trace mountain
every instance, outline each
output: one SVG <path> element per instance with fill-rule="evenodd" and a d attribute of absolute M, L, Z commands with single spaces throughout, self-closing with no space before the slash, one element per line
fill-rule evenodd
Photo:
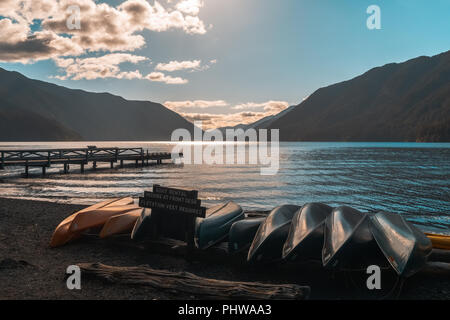
<path fill-rule="evenodd" d="M 450 141 L 450 51 L 431 57 L 420 57 L 401 63 L 394 63 L 375 68 L 353 79 L 335 84 L 318 90 L 287 114 L 280 117 L 271 123 L 267 128 L 280 129 L 280 139 L 284 141 Z"/>
<path fill-rule="evenodd" d="M 46 118 L 35 113 L 18 108 L 13 108 L 5 107 L 5 104 L 0 104 L 0 141 L 52 141 L 75 140 L 82 140 L 81 136 L 75 132 L 63 126 L 57 121 Z"/>
<path fill-rule="evenodd" d="M 74 90 L 41 81 L 30 79 L 16 72 L 11 72 L 0 68 L 0 141 L 35 141 L 86 140 L 95 141 L 120 140 L 124 141 L 169 140 L 173 131 L 178 128 L 185 128 L 192 132 L 194 125 L 178 114 L 166 108 L 161 104 L 145 101 L 129 101 L 117 96 L 106 93 L 92 93 L 80 90 Z"/>

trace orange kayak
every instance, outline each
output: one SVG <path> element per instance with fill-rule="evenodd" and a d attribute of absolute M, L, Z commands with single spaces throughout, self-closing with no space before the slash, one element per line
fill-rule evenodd
<path fill-rule="evenodd" d="M 445 235 L 430 233 L 425 233 L 427 237 L 431 240 L 433 248 L 439 249 L 450 250 L 450 235 Z"/>
<path fill-rule="evenodd" d="M 135 201 L 131 198 L 124 198 L 122 199 L 118 198 L 116 199 L 108 200 L 91 206 L 84 209 L 73 214 L 62 221 L 56 228 L 52 236 L 50 243 L 50 247 L 56 247 L 61 246 L 74 239 L 78 237 L 81 232 L 77 232 L 71 231 L 71 225 L 74 219 L 80 214 L 92 212 L 110 206 L 118 206 L 130 205 Z"/>
<path fill-rule="evenodd" d="M 144 209 L 140 208 L 128 212 L 110 217 L 106 222 L 103 227 L 99 235 L 101 239 L 117 234 L 131 232 L 136 222 L 141 215 Z"/>

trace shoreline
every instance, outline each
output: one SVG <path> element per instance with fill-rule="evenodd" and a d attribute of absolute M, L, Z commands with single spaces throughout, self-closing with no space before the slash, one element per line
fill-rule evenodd
<path fill-rule="evenodd" d="M 0 198 L 0 284 L 0 299 L 150 299 L 163 300 L 186 299 L 200 299 L 188 294 L 156 290 L 150 287 L 122 285 L 107 283 L 94 279 L 82 279 L 82 289 L 71 291 L 66 288 L 65 277 L 65 270 L 70 265 L 81 263 L 101 263 L 113 266 L 130 266 L 147 265 L 155 269 L 163 269 L 173 271 L 186 271 L 203 277 L 234 281 L 252 281 L 306 285 L 311 287 L 311 299 L 370 299 L 376 297 L 358 292 L 342 279 L 328 271 L 320 269 L 314 270 L 309 274 L 305 270 L 301 272 L 293 266 L 283 265 L 263 267 L 251 267 L 244 264 L 232 265 L 226 262 L 226 255 L 223 263 L 212 263 L 185 259 L 184 257 L 152 253 L 150 249 L 146 250 L 126 250 L 121 246 L 116 246 L 111 242 L 96 239 L 88 241 L 81 239 L 60 248 L 50 249 L 48 244 L 55 228 L 64 218 L 86 206 L 36 201 Z M 450 299 L 450 279 L 429 277 L 416 275 L 406 281 L 400 299 Z"/>

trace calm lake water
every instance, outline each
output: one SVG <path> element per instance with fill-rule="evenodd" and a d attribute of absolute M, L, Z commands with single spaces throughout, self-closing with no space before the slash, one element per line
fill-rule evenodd
<path fill-rule="evenodd" d="M 62 167 L 49 168 L 47 177 L 42 177 L 40 168 L 30 169 L 30 178 L 26 179 L 22 176 L 24 168 L 10 168 L 0 172 L 0 196 L 4 197 L 52 201 L 56 202 L 90 204 L 106 198 L 128 196 L 139 197 L 155 183 L 168 186 L 198 189 L 204 204 L 209 205 L 231 199 L 247 209 L 268 210 L 282 204 L 303 204 L 307 202 L 322 202 L 333 206 L 348 205 L 363 211 L 372 211 L 384 210 L 399 213 L 416 223 L 444 231 L 450 229 L 450 143 L 431 144 L 413 143 L 280 143 L 280 169 L 276 176 L 261 176 L 260 166 L 250 165 L 169 165 L 142 167 L 129 166 L 123 169 L 109 169 L 109 164 L 100 165 L 96 173 L 88 169 L 85 174 L 80 174 L 78 166 L 71 166 L 71 174 L 61 174 Z M 153 152 L 170 151 L 174 145 L 154 142 L 85 142 L 81 143 L 0 143 L 0 149 L 59 148 L 75 148 L 93 145 L 100 147 L 142 147 Z"/>

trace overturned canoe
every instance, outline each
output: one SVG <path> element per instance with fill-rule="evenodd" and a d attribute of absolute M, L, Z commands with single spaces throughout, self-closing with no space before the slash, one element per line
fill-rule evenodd
<path fill-rule="evenodd" d="M 88 207 L 84 209 L 73 214 L 62 221 L 56 228 L 52 236 L 50 243 L 50 247 L 56 247 L 61 246 L 74 239 L 78 237 L 81 232 L 74 232 L 70 230 L 70 226 L 77 215 L 88 212 L 92 212 L 96 210 L 110 206 L 115 206 L 130 205 L 135 201 L 131 198 L 118 198 L 105 201 Z"/>
<path fill-rule="evenodd" d="M 139 241 L 144 240 L 150 238 L 154 235 L 152 228 L 151 217 L 151 209 L 144 209 L 141 213 L 141 214 L 137 219 L 131 233 L 131 239 Z"/>
<path fill-rule="evenodd" d="M 253 240 L 260 225 L 264 222 L 266 218 L 250 218 L 233 223 L 230 229 L 228 237 L 228 252 L 232 254 L 238 253 L 243 251 L 249 248 Z"/>
<path fill-rule="evenodd" d="M 98 209 L 80 213 L 74 217 L 69 230 L 71 232 L 78 232 L 87 230 L 87 229 L 99 227 L 103 226 L 110 217 L 118 215 L 139 209 L 139 207 L 133 204 L 129 205 L 121 206 L 115 206 L 111 205 Z"/>
<path fill-rule="evenodd" d="M 294 205 L 283 205 L 272 210 L 264 222 L 260 225 L 249 250 L 247 260 L 250 262 L 259 262 L 264 263 L 276 261 L 281 259 L 283 246 L 287 238 L 291 222 L 294 215 L 301 207 Z"/>
<path fill-rule="evenodd" d="M 428 232 L 424 234 L 431 240 L 433 248 L 439 249 L 450 250 L 450 235 L 445 235 L 433 233 L 428 233 Z"/>
<path fill-rule="evenodd" d="M 322 262 L 324 267 L 329 267 L 343 270 L 347 269 L 351 270 L 364 269 L 373 264 L 381 265 L 385 265 L 385 259 L 372 235 L 370 228 L 370 218 L 368 214 L 346 206 L 342 206 L 334 209 L 327 219 L 325 224 L 324 241 L 322 253 Z"/>
<path fill-rule="evenodd" d="M 99 238 L 104 238 L 109 237 L 113 235 L 131 232 L 137 220 L 141 215 L 144 209 L 140 208 L 135 210 L 134 210 L 121 214 L 110 217 L 105 223 L 102 228 L 99 234 Z"/>
<path fill-rule="evenodd" d="M 318 203 L 310 203 L 304 205 L 300 210 L 296 212 L 292 220 L 288 236 L 283 248 L 282 258 L 290 261 L 299 260 L 321 260 L 322 256 L 322 251 L 324 240 L 324 234 L 325 222 L 327 218 L 331 213 L 333 208 L 324 204 Z"/>
<path fill-rule="evenodd" d="M 390 264 L 399 276 L 408 277 L 414 274 L 424 267 L 432 250 L 432 246 L 431 242 L 424 233 L 408 222 L 401 216 L 397 214 L 384 212 L 380 212 L 371 217 L 372 223 L 370 227 L 373 235 L 381 250 Z"/>
<path fill-rule="evenodd" d="M 241 207 L 233 202 L 231 201 L 227 203 L 218 205 L 206 210 L 206 218 L 197 218 L 195 224 L 195 242 L 198 249 L 206 249 L 226 239 L 233 223 L 240 220 L 244 219 L 244 213 Z"/>

